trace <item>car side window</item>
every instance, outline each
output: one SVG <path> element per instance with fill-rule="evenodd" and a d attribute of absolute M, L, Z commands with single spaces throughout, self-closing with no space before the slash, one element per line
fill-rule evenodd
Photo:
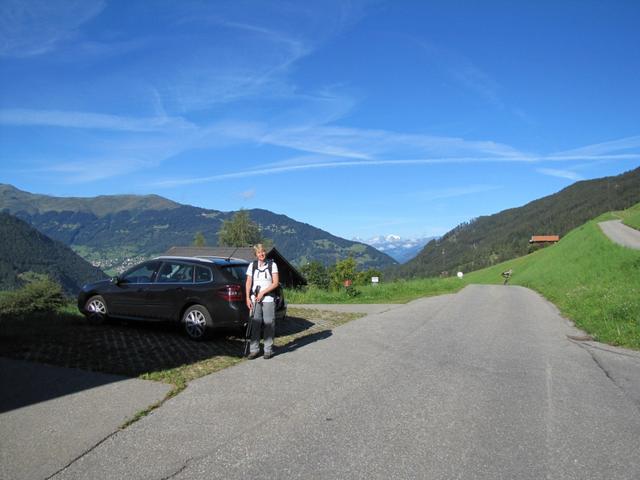
<path fill-rule="evenodd" d="M 196 275 L 195 282 L 198 283 L 204 283 L 209 282 L 213 280 L 213 276 L 210 268 L 202 266 L 196 266 Z"/>
<path fill-rule="evenodd" d="M 160 283 L 193 283 L 194 265 L 175 262 L 164 262 L 161 267 L 156 281 Z"/>
<path fill-rule="evenodd" d="M 122 283 L 150 283 L 153 281 L 159 262 L 147 262 L 130 271 L 125 273 L 122 277 Z"/>

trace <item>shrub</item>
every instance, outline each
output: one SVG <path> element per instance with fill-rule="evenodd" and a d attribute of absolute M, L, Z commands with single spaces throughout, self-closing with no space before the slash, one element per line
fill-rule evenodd
<path fill-rule="evenodd" d="M 363 286 L 370 285 L 372 277 L 377 277 L 380 279 L 382 276 L 382 272 L 377 269 L 371 268 L 367 270 L 357 273 L 355 284 Z"/>
<path fill-rule="evenodd" d="M 66 302 L 61 286 L 47 277 L 35 279 L 23 287 L 17 290 L 3 293 L 0 297 L 0 316 L 6 317 L 15 316 L 22 316 L 35 313 L 56 311 L 62 307 Z"/>

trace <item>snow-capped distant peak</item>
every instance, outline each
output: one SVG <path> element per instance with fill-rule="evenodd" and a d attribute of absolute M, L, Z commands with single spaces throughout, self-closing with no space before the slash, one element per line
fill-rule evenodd
<path fill-rule="evenodd" d="M 404 239 L 400 236 L 395 234 L 389 234 L 385 235 L 378 235 L 366 240 L 358 238 L 353 239 L 372 246 L 378 250 L 386 253 L 399 262 L 403 263 L 414 257 L 433 237 L 413 239 Z"/>

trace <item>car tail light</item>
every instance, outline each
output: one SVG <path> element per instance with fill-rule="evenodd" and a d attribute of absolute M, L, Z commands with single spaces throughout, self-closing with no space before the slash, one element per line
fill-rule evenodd
<path fill-rule="evenodd" d="M 226 285 L 218 290 L 218 295 L 225 300 L 231 302 L 243 302 L 243 296 L 242 287 L 239 285 Z"/>

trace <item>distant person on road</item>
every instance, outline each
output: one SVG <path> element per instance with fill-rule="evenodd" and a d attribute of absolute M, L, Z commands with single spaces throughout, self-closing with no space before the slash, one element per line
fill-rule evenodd
<path fill-rule="evenodd" d="M 505 271 L 501 273 L 501 274 L 504 279 L 503 285 L 506 285 L 511 277 L 512 275 L 512 269 L 509 269 Z"/>
<path fill-rule="evenodd" d="M 273 345 L 275 330 L 275 305 L 273 293 L 279 286 L 279 276 L 277 264 L 271 260 L 266 260 L 266 252 L 262 244 L 256 244 L 254 248 L 257 260 L 251 263 L 247 269 L 246 290 L 246 299 L 247 305 L 250 310 L 251 332 L 249 353 L 248 358 L 253 359 L 260 355 L 260 346 L 261 326 L 264 322 L 264 359 L 270 359 L 273 354 Z"/>

